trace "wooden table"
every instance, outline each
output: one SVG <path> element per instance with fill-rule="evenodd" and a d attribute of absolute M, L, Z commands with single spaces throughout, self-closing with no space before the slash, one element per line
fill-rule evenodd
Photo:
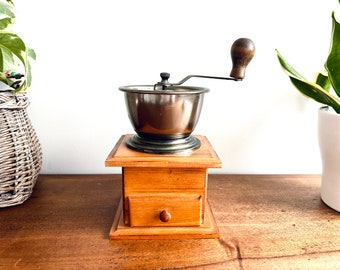
<path fill-rule="evenodd" d="M 220 233 L 220 239 L 145 240 L 119 240 L 109 241 L 108 237 L 121 192 L 121 175 L 41 175 L 30 198 L 23 205 L 0 209 L 0 269 L 192 269 L 340 269 L 340 214 L 326 207 L 320 199 L 320 176 L 316 175 L 209 175 L 208 196 Z"/>

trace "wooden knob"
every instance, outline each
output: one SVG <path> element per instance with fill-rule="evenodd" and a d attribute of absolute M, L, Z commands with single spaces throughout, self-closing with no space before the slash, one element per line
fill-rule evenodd
<path fill-rule="evenodd" d="M 163 210 L 162 212 L 161 210 L 160 217 L 159 215 L 161 221 L 163 222 L 167 222 L 171 220 L 171 213 L 167 210 Z"/>
<path fill-rule="evenodd" d="M 231 55 L 233 66 L 230 75 L 230 77 L 234 77 L 234 78 L 242 80 L 245 76 L 245 70 L 247 66 L 253 57 L 255 53 L 255 45 L 252 40 L 251 40 L 247 38 L 241 38 L 236 40 L 233 44 L 231 48 Z"/>

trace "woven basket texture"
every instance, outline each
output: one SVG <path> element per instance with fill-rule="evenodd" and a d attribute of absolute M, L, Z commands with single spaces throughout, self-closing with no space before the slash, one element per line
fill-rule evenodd
<path fill-rule="evenodd" d="M 27 96 L 23 94 L 14 94 L 11 92 L 0 92 L 0 208 L 21 204 L 29 198 L 32 192 L 38 176 L 40 172 L 42 163 L 42 157 L 41 146 L 35 131 L 32 126 L 26 110 L 29 104 Z"/>

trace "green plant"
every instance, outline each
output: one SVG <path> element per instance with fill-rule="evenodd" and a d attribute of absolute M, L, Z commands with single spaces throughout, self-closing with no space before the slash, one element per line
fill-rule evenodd
<path fill-rule="evenodd" d="M 15 20 L 15 15 L 13 12 L 14 3 L 10 0 L 5 1 L 1 0 L 0 3 L 0 81 L 6 84 L 10 90 L 16 93 L 26 92 L 27 88 L 31 85 L 31 79 L 32 81 L 30 60 L 36 58 L 34 50 L 26 46 L 22 39 L 17 34 L 9 31 Z"/>
<path fill-rule="evenodd" d="M 317 73 L 314 81 L 309 81 L 297 72 L 283 57 L 276 49 L 277 56 L 282 68 L 287 74 L 292 83 L 301 93 L 310 98 L 311 98 L 320 103 L 332 107 L 340 115 L 340 23 L 336 20 L 334 10 L 331 17 L 332 19 L 332 28 L 330 49 L 325 64 L 325 71 Z"/>

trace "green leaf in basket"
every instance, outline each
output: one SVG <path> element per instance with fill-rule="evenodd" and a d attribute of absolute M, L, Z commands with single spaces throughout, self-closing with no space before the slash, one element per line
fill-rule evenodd
<path fill-rule="evenodd" d="M 10 63 L 15 64 L 23 64 L 26 70 L 27 62 L 27 56 L 25 43 L 22 40 L 17 34 L 11 32 L 1 31 L 0 32 L 0 48 L 2 51 L 6 51 L 7 53 L 2 54 L 2 58 L 0 60 L 0 66 L 4 66 L 3 62 L 10 61 Z M 20 61 L 22 63 L 16 63 L 16 59 L 12 59 L 15 57 L 9 58 L 8 59 L 8 54 L 12 54 L 17 57 Z"/>
<path fill-rule="evenodd" d="M 0 31 L 0 66 L 1 70 L 8 70 L 15 69 L 19 67 L 23 68 L 26 76 L 30 70 L 28 70 L 28 64 L 26 48 L 25 44 L 19 36 L 11 32 Z M 15 92 L 19 92 L 27 86 L 26 80 Z"/>
<path fill-rule="evenodd" d="M 12 6 L 4 2 L 0 2 L 0 30 L 4 30 L 8 28 L 13 24 L 15 19 L 15 15 L 12 11 Z"/>

